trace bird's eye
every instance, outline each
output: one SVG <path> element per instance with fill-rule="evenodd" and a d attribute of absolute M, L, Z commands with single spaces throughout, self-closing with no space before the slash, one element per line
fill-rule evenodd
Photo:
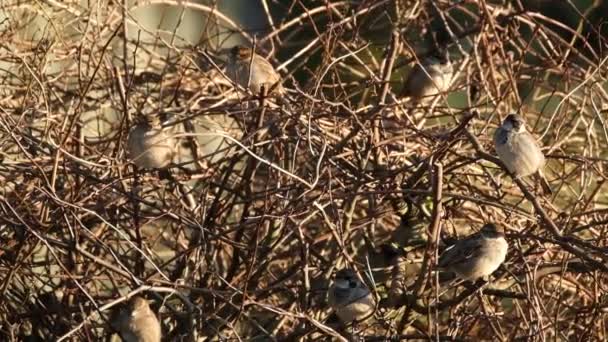
<path fill-rule="evenodd" d="M 354 281 L 349 281 L 349 287 L 351 288 L 355 288 L 357 287 L 357 283 Z"/>

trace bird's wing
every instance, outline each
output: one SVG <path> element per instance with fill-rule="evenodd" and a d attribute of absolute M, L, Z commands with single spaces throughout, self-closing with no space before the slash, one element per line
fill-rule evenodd
<path fill-rule="evenodd" d="M 507 143 L 508 139 L 508 134 L 506 130 L 505 130 L 501 127 L 500 127 L 496 129 L 494 136 L 494 141 L 496 145 L 502 145 Z"/>
<path fill-rule="evenodd" d="M 523 132 L 519 134 L 517 139 L 513 139 L 512 143 L 514 151 L 519 152 L 523 152 L 522 155 L 526 155 L 530 161 L 535 160 L 540 160 L 541 162 L 540 166 L 544 165 L 545 157 L 541 150 L 540 146 L 538 142 L 534 136 L 528 132 Z"/>
<path fill-rule="evenodd" d="M 330 291 L 328 300 L 329 300 L 330 305 L 337 307 L 344 306 L 359 300 L 367 296 L 370 292 L 368 288 L 364 285 L 354 288 L 344 288 L 332 287 Z"/>
<path fill-rule="evenodd" d="M 329 293 L 329 297 L 328 299 L 331 306 L 341 306 L 350 303 L 351 289 L 345 289 L 334 286 L 330 289 Z"/>
<path fill-rule="evenodd" d="M 419 96 L 422 91 L 421 89 L 424 88 L 424 84 L 428 83 L 429 78 L 426 73 L 430 72 L 430 68 L 426 69 L 422 64 L 416 63 L 412 68 L 406 78 L 404 84 L 401 96 Z"/>
<path fill-rule="evenodd" d="M 256 55 L 254 65 L 255 68 L 259 68 L 258 72 L 266 78 L 266 82 L 273 84 L 281 81 L 281 77 L 270 62 L 264 58 Z"/>
<path fill-rule="evenodd" d="M 353 299 L 352 298 L 351 302 L 357 301 L 369 295 L 370 293 L 369 289 L 364 285 L 362 285 L 354 290 L 352 295 Z"/>
<path fill-rule="evenodd" d="M 459 241 L 444 251 L 440 257 L 437 265 L 442 268 L 449 268 L 450 266 L 460 264 L 478 256 L 481 250 L 483 240 L 481 236 L 477 235 L 472 236 L 472 237 Z"/>

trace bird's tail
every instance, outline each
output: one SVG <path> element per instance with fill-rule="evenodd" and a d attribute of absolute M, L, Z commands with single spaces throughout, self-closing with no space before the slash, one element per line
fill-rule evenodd
<path fill-rule="evenodd" d="M 552 195 L 553 193 L 553 191 L 551 187 L 543 173 L 539 170 L 538 172 L 538 176 L 543 192 L 544 195 Z"/>

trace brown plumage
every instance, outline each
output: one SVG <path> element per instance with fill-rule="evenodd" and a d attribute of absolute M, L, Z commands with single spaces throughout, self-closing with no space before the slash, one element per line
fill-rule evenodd
<path fill-rule="evenodd" d="M 129 302 L 125 311 L 120 314 L 116 320 L 115 325 L 119 331 L 123 340 L 127 342 L 161 342 L 161 325 L 154 313 L 150 308 L 148 302 L 143 298 L 135 295 Z"/>
<path fill-rule="evenodd" d="M 284 94 L 285 90 L 280 83 L 281 78 L 272 65 L 264 58 L 256 53 L 250 48 L 240 46 L 236 46 L 229 51 L 229 59 L 226 68 L 226 74 L 235 83 L 257 95 L 261 92 L 263 87 L 268 92 L 269 90 L 273 94 Z"/>
<path fill-rule="evenodd" d="M 157 119 L 148 118 L 137 124 L 130 130 L 127 143 L 127 151 L 129 159 L 140 168 L 149 169 L 158 169 L 167 167 L 172 161 L 176 146 L 174 138 L 165 130 L 161 126 Z"/>
<path fill-rule="evenodd" d="M 503 229 L 493 224 L 485 224 L 479 232 L 457 242 L 445 250 L 440 257 L 438 263 L 438 267 L 444 270 L 453 272 L 462 279 L 473 281 L 491 275 L 504 261 L 506 257 L 508 248 L 508 244 L 505 238 Z"/>
<path fill-rule="evenodd" d="M 543 173 L 543 169 L 545 165 L 545 157 L 542 151 L 539 143 L 526 128 L 525 122 L 522 116 L 515 114 L 510 114 L 505 119 L 502 125 L 496 130 L 494 137 L 495 147 L 498 156 L 512 174 L 516 177 L 525 177 L 533 175 L 540 181 L 544 194 L 552 194 L 552 190 Z"/>
<path fill-rule="evenodd" d="M 440 58 L 433 56 L 429 56 L 413 67 L 404 83 L 401 96 L 411 97 L 414 101 L 418 101 L 425 97 L 435 95 L 446 92 L 451 85 L 454 71 L 451 63 L 445 58 Z"/>
<path fill-rule="evenodd" d="M 328 293 L 328 302 L 342 322 L 346 324 L 356 321 L 362 320 L 371 316 L 375 309 L 375 302 L 371 293 L 366 284 L 361 281 L 353 270 L 349 269 L 343 269 L 337 272 L 335 279 Z"/>

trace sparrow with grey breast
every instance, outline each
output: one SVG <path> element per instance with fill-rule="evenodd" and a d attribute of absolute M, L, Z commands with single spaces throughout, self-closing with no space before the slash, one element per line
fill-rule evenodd
<path fill-rule="evenodd" d="M 494 140 L 496 152 L 499 158 L 513 175 L 518 178 L 534 175 L 540 180 L 541 186 L 545 194 L 552 194 L 552 189 L 543 174 L 543 168 L 545 164 L 545 157 L 541 150 L 538 142 L 526 129 L 524 120 L 520 115 L 514 114 L 510 114 L 505 119 L 500 127 L 495 131 Z"/>
<path fill-rule="evenodd" d="M 372 315 L 375 309 L 375 302 L 372 294 L 367 286 L 357 275 L 352 269 L 341 269 L 336 274 L 335 279 L 328 292 L 328 300 L 329 304 L 335 311 L 339 319 L 345 324 L 361 321 Z"/>
<path fill-rule="evenodd" d="M 415 102 L 427 96 L 435 95 L 446 92 L 449 88 L 451 84 L 454 72 L 453 67 L 446 54 L 439 55 L 435 54 L 424 58 L 420 63 L 416 63 L 408 75 L 403 87 L 401 95 L 413 98 Z"/>
<path fill-rule="evenodd" d="M 167 167 L 172 161 L 176 146 L 175 140 L 167 130 L 161 127 L 160 120 L 155 117 L 149 116 L 139 120 L 141 121 L 133 126 L 129 133 L 127 143 L 127 153 L 129 158 L 137 167 L 147 169 L 159 169 Z"/>
<path fill-rule="evenodd" d="M 161 342 L 161 325 L 154 313 L 150 308 L 148 301 L 141 297 L 135 295 L 128 303 L 126 309 L 121 312 L 116 318 L 113 324 L 119 332 L 123 340 L 127 342 Z"/>
<path fill-rule="evenodd" d="M 261 93 L 263 87 L 266 92 L 278 95 L 282 95 L 286 93 L 285 89 L 281 85 L 281 78 L 278 72 L 274 68 L 271 63 L 261 56 L 254 52 L 251 48 L 240 46 L 236 46 L 229 50 L 228 62 L 226 66 L 226 75 L 235 83 L 257 95 Z"/>
<path fill-rule="evenodd" d="M 489 276 L 503 263 L 506 257 L 508 248 L 508 244 L 505 238 L 503 229 L 490 223 L 483 226 L 479 232 L 456 242 L 445 250 L 441 255 L 438 262 L 438 267 L 443 270 L 453 272 L 460 278 L 464 280 L 473 281 Z"/>

